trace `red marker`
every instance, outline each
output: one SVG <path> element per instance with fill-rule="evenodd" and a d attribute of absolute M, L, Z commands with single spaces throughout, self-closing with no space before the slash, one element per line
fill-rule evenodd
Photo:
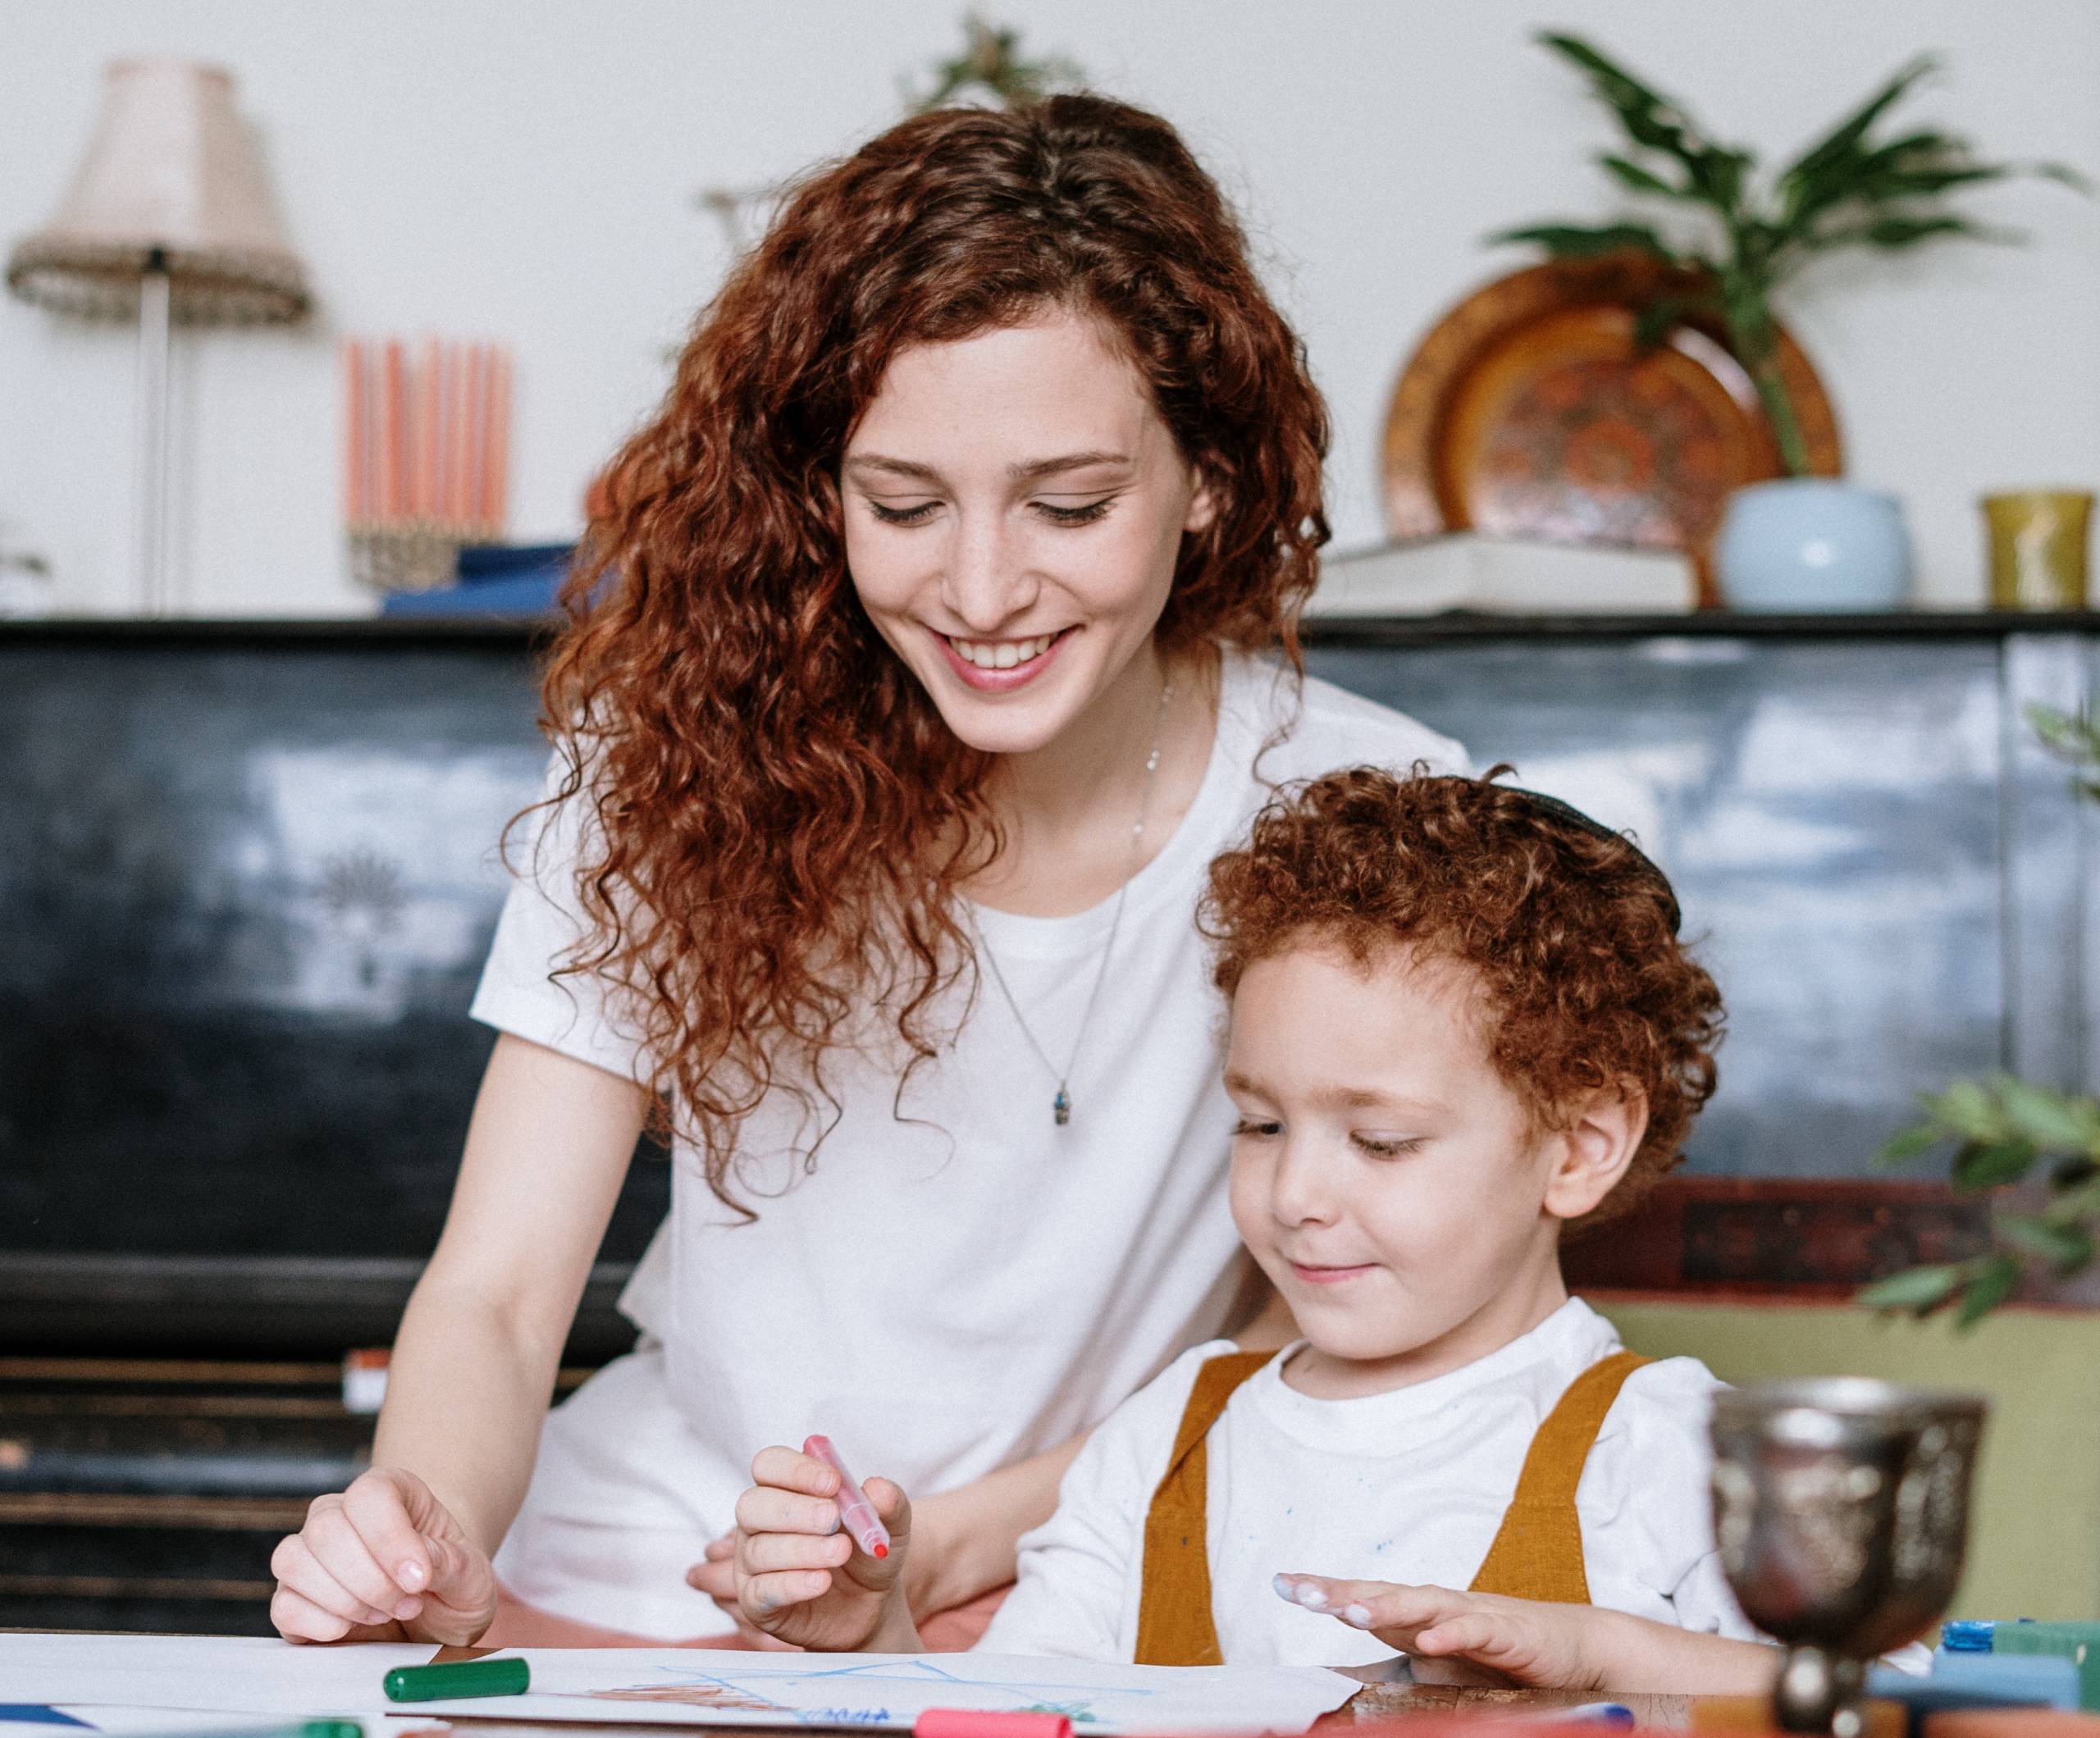
<path fill-rule="evenodd" d="M 914 1738 L 1073 1738 L 1073 1727 L 1068 1716 L 1039 1712 L 988 1712 L 955 1709 L 929 1709 L 919 1714 L 913 1727 Z"/>
<path fill-rule="evenodd" d="M 842 1522 L 862 1552 L 878 1559 L 885 1558 L 889 1553 L 889 1536 L 858 1482 L 855 1480 L 828 1437 L 814 1434 L 806 1439 L 803 1452 L 824 1462 L 838 1474 L 842 1485 L 837 1498 Z"/>

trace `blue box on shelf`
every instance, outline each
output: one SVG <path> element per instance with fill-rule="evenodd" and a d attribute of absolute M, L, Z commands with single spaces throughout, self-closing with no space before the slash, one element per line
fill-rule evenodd
<path fill-rule="evenodd" d="M 389 618 L 474 615 L 534 616 L 553 614 L 556 593 L 576 554 L 573 543 L 530 545 L 465 545 L 459 552 L 455 585 L 428 591 L 390 593 L 383 602 L 380 614 Z"/>

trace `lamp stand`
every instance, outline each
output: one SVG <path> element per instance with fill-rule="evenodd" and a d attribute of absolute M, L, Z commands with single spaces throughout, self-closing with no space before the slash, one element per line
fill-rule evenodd
<path fill-rule="evenodd" d="M 135 536 L 138 608 L 148 617 L 170 614 L 166 531 L 168 504 L 170 277 L 167 253 L 156 248 L 149 255 L 140 285 L 139 359 L 136 408 L 138 436 Z"/>

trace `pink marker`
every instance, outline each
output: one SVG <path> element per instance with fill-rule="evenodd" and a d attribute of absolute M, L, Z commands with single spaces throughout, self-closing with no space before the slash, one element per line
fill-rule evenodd
<path fill-rule="evenodd" d="M 885 1558 L 889 1553 L 889 1535 L 877 1517 L 872 1505 L 827 1436 L 814 1434 L 806 1439 L 803 1452 L 824 1462 L 836 1471 L 842 1482 L 837 1498 L 842 1522 L 862 1552 L 878 1559 Z"/>

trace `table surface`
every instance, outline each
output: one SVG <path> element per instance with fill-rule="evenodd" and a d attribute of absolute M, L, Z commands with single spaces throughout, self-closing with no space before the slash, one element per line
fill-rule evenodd
<path fill-rule="evenodd" d="M 1506 1717 L 1577 1706 L 1609 1699 L 1628 1708 L 1645 1728 L 1688 1729 L 1693 1698 L 1683 1695 L 1624 1694 L 1604 1698 L 1593 1692 L 1468 1688 L 1408 1685 L 1377 1685 L 1367 1686 L 1341 1708 L 1315 1722 L 1315 1732 L 1414 1714 L 1495 1714 Z M 622 1731 L 646 1738 L 651 1733 L 705 1730 L 736 1732 L 742 1738 L 769 1738 L 769 1734 L 807 1738 L 808 1728 L 792 1726 L 699 1728 L 653 1725 L 646 1728 L 594 1723 L 524 1722 L 491 1716 L 446 1715 L 446 1722 L 477 1738 L 579 1738 L 579 1735 Z"/>
<path fill-rule="evenodd" d="M 1586 1691 L 1466 1687 L 1392 1683 L 1367 1685 L 1340 1708 L 1316 1721 L 1312 1731 L 1331 1732 L 1350 1725 L 1383 1722 L 1408 1715 L 1477 1714 L 1513 1717 L 1609 1700 L 1627 1706 L 1643 1728 L 1688 1731 L 1696 1697 L 1685 1695 L 1620 1693 L 1607 1696 Z M 537 1722 L 507 1719 L 493 1713 L 487 1716 L 449 1713 L 434 1724 L 462 1728 L 473 1738 L 586 1738 L 586 1735 L 620 1732 L 633 1735 L 703 1731 L 750 1735 L 750 1738 L 807 1738 L 810 1729 L 801 1726 L 725 1727 L 653 1723 L 646 1728 L 619 1722 Z M 477 1658 L 483 1649 L 440 1647 L 432 1659 Z M 413 1707 L 401 1707 L 399 1714 L 413 1713 Z M 0 1633 L 16 1632 L 8 1626 L 0 1626 Z"/>
<path fill-rule="evenodd" d="M 1510 1689 L 1489 1689 L 1397 1684 L 1367 1686 L 1340 1709 L 1318 1722 L 1322 1727 L 1389 1719 L 1404 1714 L 1467 1713 L 1509 1715 L 1544 1712 L 1608 1700 L 1628 1707 L 1643 1727 L 1682 1730 L 1690 1727 L 1692 1697 L 1684 1695 L 1623 1693 L 1605 1695 L 1597 1692 Z"/>

